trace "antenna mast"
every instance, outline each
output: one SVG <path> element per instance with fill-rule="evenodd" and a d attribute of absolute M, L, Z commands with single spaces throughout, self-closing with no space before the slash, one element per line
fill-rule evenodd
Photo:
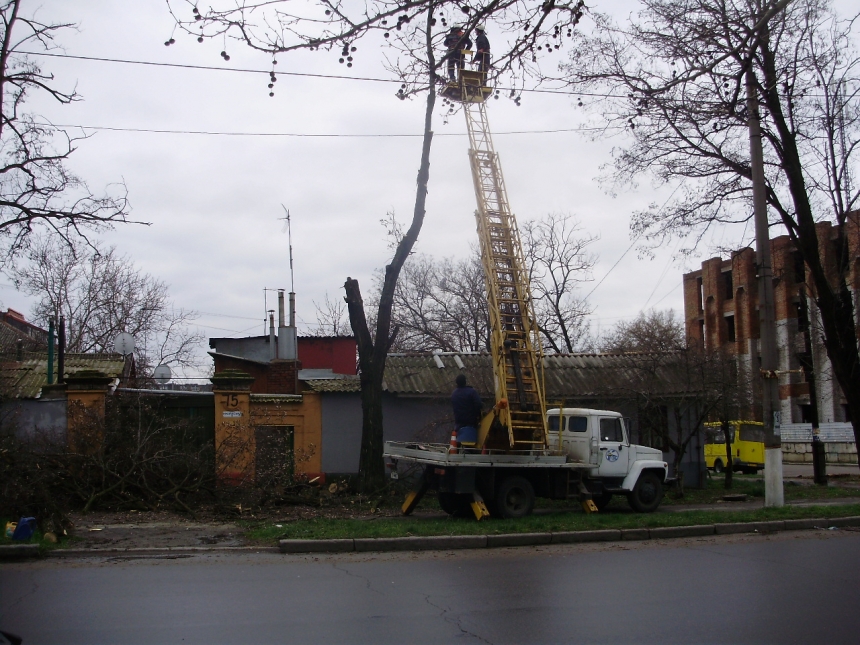
<path fill-rule="evenodd" d="M 294 272 L 293 265 L 293 254 L 291 236 L 291 220 L 290 211 L 282 203 L 282 207 L 286 213 L 285 217 L 288 236 L 289 262 L 290 272 L 289 312 L 289 326 L 294 328 L 296 324 L 295 307 Z"/>

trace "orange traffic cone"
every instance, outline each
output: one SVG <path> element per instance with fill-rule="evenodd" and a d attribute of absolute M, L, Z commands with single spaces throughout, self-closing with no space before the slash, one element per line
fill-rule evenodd
<path fill-rule="evenodd" d="M 450 441 L 448 453 L 451 454 L 457 454 L 458 452 L 457 432 L 455 429 L 452 433 Z"/>

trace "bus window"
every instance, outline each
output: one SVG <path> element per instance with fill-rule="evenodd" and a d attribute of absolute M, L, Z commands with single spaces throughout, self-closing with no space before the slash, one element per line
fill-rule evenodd
<path fill-rule="evenodd" d="M 741 441 L 760 442 L 764 442 L 764 432 L 762 426 L 757 426 L 744 424 L 740 426 L 739 437 Z"/>

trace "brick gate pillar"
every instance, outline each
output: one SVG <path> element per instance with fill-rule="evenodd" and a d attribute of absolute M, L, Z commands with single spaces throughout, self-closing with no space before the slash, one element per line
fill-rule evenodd
<path fill-rule="evenodd" d="M 216 374 L 210 379 L 213 384 L 215 421 L 215 465 L 217 478 L 222 482 L 237 485 L 253 482 L 255 471 L 255 433 L 250 421 L 250 391 L 255 378 L 246 373 L 238 370 L 226 370 Z"/>

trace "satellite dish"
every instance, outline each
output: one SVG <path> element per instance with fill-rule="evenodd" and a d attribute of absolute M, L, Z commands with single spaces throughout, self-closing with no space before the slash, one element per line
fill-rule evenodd
<path fill-rule="evenodd" d="M 115 352 L 124 356 L 133 353 L 135 348 L 135 339 L 131 334 L 123 332 L 118 335 L 115 340 L 113 346 Z"/>
<path fill-rule="evenodd" d="M 153 374 L 154 378 L 158 384 L 165 384 L 169 382 L 172 376 L 172 373 L 168 365 L 160 364 L 155 369 Z"/>

